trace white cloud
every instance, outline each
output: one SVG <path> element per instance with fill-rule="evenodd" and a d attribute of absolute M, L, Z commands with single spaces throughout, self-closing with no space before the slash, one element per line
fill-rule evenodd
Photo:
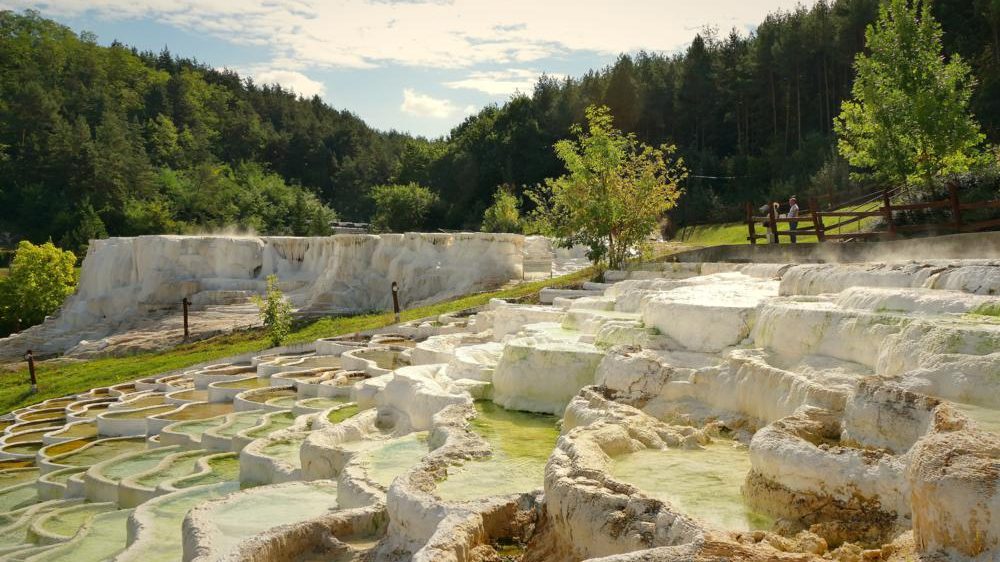
<path fill-rule="evenodd" d="M 272 68 L 258 67 L 249 70 L 245 73 L 253 78 L 257 84 L 277 84 L 309 99 L 315 95 L 323 96 L 325 92 L 325 84 L 312 79 L 300 72 L 292 70 L 284 70 Z"/>
<path fill-rule="evenodd" d="M 467 106 L 465 109 L 457 107 L 454 103 L 447 99 L 435 98 L 429 95 L 419 93 L 410 88 L 403 89 L 403 101 L 400 106 L 400 110 L 409 114 L 421 117 L 429 117 L 442 119 L 452 117 L 462 113 L 470 113 L 470 107 L 474 113 L 473 106 Z"/>
<path fill-rule="evenodd" d="M 743 29 L 759 23 L 770 10 L 795 8 L 799 0 L 714 0 L 706 3 L 687 0 L 626 0 L 614 6 L 603 0 L 507 0 L 501 9 L 485 9 L 481 0 L 406 0 L 402 1 L 346 0 L 97 0 L 0 0 L 0 6 L 15 8 L 38 8 L 48 15 L 76 15 L 87 13 L 108 19 L 156 18 L 160 22 L 198 33 L 207 34 L 235 44 L 248 44 L 268 47 L 274 59 L 292 59 L 306 66 L 366 68 L 390 63 L 433 68 L 467 68 L 481 64 L 521 64 L 572 51 L 590 51 L 608 54 L 634 50 L 671 51 L 684 46 L 703 25 L 713 25 L 724 31 L 732 27 Z"/>
<path fill-rule="evenodd" d="M 509 95 L 519 91 L 523 93 L 528 93 L 532 92 L 537 81 L 542 73 L 534 70 L 509 68 L 505 70 L 489 71 L 475 71 L 470 73 L 463 79 L 444 83 L 450 88 L 475 90 L 496 96 Z M 562 78 L 562 75 L 552 75 L 557 78 Z"/>

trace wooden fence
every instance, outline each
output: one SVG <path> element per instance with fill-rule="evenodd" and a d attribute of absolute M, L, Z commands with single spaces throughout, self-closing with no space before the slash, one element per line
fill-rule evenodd
<path fill-rule="evenodd" d="M 892 197 L 900 193 L 898 189 L 881 191 L 876 197 L 857 198 L 840 206 L 870 207 L 880 200 L 880 206 L 872 210 L 839 210 L 821 211 L 814 201 L 810 201 L 807 210 L 794 218 L 777 216 L 775 203 L 767 204 L 768 214 L 764 216 L 755 215 L 753 203 L 746 202 L 746 218 L 749 243 L 755 245 L 761 238 L 772 243 L 780 243 L 780 236 L 791 236 L 813 235 L 821 242 L 832 240 L 849 240 L 867 238 L 883 238 L 892 239 L 902 232 L 938 231 L 971 232 L 1000 227 L 1000 218 L 973 222 L 963 221 L 963 211 L 970 211 L 1000 208 L 1000 200 L 961 202 L 957 185 L 948 184 L 949 198 L 941 200 L 910 204 L 892 204 Z M 945 209 L 950 211 L 951 222 L 896 225 L 893 216 L 894 212 L 930 209 Z M 881 230 L 863 231 L 847 233 L 839 232 L 843 227 L 857 223 L 868 217 L 882 218 Z M 779 224 L 797 223 L 795 228 L 780 229 Z M 762 229 L 767 234 L 758 234 L 758 228 Z M 825 219 L 834 219 L 832 224 Z"/>

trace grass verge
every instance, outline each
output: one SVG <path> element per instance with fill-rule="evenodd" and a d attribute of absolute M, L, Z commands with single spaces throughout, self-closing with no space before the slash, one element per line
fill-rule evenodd
<path fill-rule="evenodd" d="M 269 345 L 262 330 L 256 329 L 234 333 L 184 345 L 165 351 L 73 362 L 51 361 L 35 364 L 39 392 L 31 395 L 27 367 L 0 375 L 0 414 L 54 397 L 83 392 L 91 388 L 112 385 L 246 352 L 266 349 Z M 406 310 L 401 313 L 401 321 L 408 321 L 468 309 L 486 304 L 491 298 L 518 299 L 532 296 L 545 287 L 565 287 L 587 281 L 595 275 L 595 269 L 588 268 L 565 276 L 520 284 L 509 288 L 466 296 L 443 302 Z M 393 313 L 374 313 L 363 315 L 321 318 L 295 327 L 286 342 L 290 344 L 310 342 L 319 338 L 336 336 L 385 327 L 394 323 Z"/>

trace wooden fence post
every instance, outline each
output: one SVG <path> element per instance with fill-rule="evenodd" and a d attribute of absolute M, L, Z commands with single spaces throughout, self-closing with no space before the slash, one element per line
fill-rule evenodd
<path fill-rule="evenodd" d="M 399 290 L 397 282 L 393 281 L 391 285 L 392 299 L 393 300 L 394 318 L 396 323 L 400 323 L 400 308 L 398 296 L 398 292 Z"/>
<path fill-rule="evenodd" d="M 748 227 L 749 241 L 750 245 L 756 245 L 756 239 L 754 219 L 753 208 L 752 202 L 747 201 L 745 206 L 746 208 L 746 218 Z"/>
<path fill-rule="evenodd" d="M 948 182 L 949 197 L 956 231 L 961 232 L 962 227 L 961 209 L 958 192 L 958 185 L 954 182 Z"/>
<path fill-rule="evenodd" d="M 890 238 L 896 238 L 896 228 L 892 216 L 891 199 L 889 190 L 883 190 L 883 212 L 888 228 Z"/>
<path fill-rule="evenodd" d="M 811 199 L 810 202 L 810 208 L 818 242 L 825 242 L 825 228 L 815 200 Z"/>
<path fill-rule="evenodd" d="M 190 338 L 189 327 L 189 310 L 190 302 L 187 297 L 182 298 L 183 320 L 183 326 L 184 340 L 186 341 Z"/>
<path fill-rule="evenodd" d="M 769 223 L 769 227 L 771 231 L 772 237 L 771 243 L 778 244 L 780 243 L 776 218 L 775 206 L 774 202 L 768 203 Z"/>
<path fill-rule="evenodd" d="M 25 360 L 27 361 L 28 365 L 30 381 L 30 393 L 33 394 L 37 393 L 37 383 L 34 360 L 33 354 L 32 350 L 28 349 L 25 355 Z"/>

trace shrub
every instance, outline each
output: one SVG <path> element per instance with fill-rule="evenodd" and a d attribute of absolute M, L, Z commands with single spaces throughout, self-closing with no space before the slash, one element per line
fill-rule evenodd
<path fill-rule="evenodd" d="M 425 222 L 432 206 L 438 202 L 438 196 L 428 188 L 415 183 L 410 183 L 403 185 L 384 185 L 373 187 L 371 195 L 375 205 L 375 213 L 371 220 L 372 226 L 377 232 L 394 232 L 417 231 L 425 228 Z"/>
<path fill-rule="evenodd" d="M 492 205 L 485 210 L 481 228 L 482 232 L 511 233 L 522 233 L 523 227 L 519 210 L 519 200 L 510 187 L 500 186 L 494 194 Z"/>
<path fill-rule="evenodd" d="M 282 344 L 290 332 L 292 319 L 291 306 L 284 296 L 279 287 L 279 281 L 277 275 L 271 274 L 266 279 L 267 284 L 265 297 L 255 296 L 254 301 L 259 310 L 259 315 L 266 329 L 268 337 L 272 346 L 278 346 Z"/>
<path fill-rule="evenodd" d="M 21 241 L 18 246 L 7 277 L 0 280 L 0 319 L 5 333 L 9 333 L 18 328 L 24 328 L 41 323 L 46 317 L 59 309 L 63 302 L 75 289 L 79 277 L 75 268 L 76 257 L 72 252 L 61 250 L 50 242 L 37 246 L 27 241 Z"/>

